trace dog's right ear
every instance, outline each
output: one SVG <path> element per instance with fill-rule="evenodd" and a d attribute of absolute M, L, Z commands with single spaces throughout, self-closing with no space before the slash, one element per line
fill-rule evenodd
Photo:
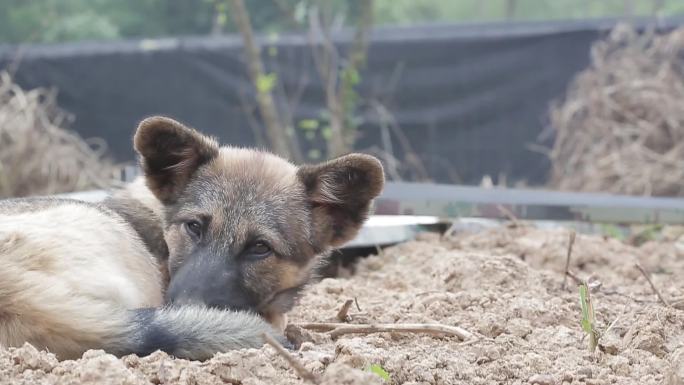
<path fill-rule="evenodd" d="M 213 159 L 218 155 L 219 147 L 216 141 L 170 118 L 156 116 L 145 119 L 139 124 L 134 139 L 134 148 L 140 156 L 140 163 L 145 175 L 148 186 L 157 198 L 164 203 L 172 203 L 183 190 L 193 174 L 199 167 Z"/>

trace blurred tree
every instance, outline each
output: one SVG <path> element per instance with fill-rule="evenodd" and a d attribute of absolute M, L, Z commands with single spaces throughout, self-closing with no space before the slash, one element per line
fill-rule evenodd
<path fill-rule="evenodd" d="M 0 42 L 10 43 L 29 42 L 52 42 L 59 41 L 145 37 L 156 37 L 170 35 L 203 35 L 211 32 L 217 0 L 30 0 L 0 0 Z M 284 17 L 281 9 L 273 0 L 251 1 L 246 6 L 253 18 L 255 27 L 258 31 L 273 30 L 281 30 L 291 28 L 291 22 Z M 283 7 L 294 9 L 299 1 L 289 0 L 281 0 Z M 226 27 L 227 31 L 235 32 L 235 25 L 228 20 Z"/>
<path fill-rule="evenodd" d="M 684 15 L 684 1 L 678 0 L 523 0 L 461 0 L 455 1 L 443 0 L 376 0 L 376 23 L 381 24 L 404 24 L 434 22 L 492 21 L 509 19 L 522 20 L 549 20 L 612 17 L 650 16 L 656 15 L 663 16 Z"/>
<path fill-rule="evenodd" d="M 227 0 L 0 0 L 0 43 L 71 41 L 75 40 L 156 37 L 171 35 L 199 35 L 237 31 L 236 26 L 225 4 Z M 684 15 L 684 1 L 680 0 L 376 0 L 374 4 L 375 24 L 404 24 L 438 22 L 490 21 L 510 19 L 521 20 L 576 19 L 597 17 L 662 16 Z M 361 14 L 361 2 L 341 0 L 261 0 L 245 2 L 255 32 L 278 32 L 290 30 L 308 30 L 305 10 L 316 4 L 323 5 L 344 25 L 356 25 Z"/>

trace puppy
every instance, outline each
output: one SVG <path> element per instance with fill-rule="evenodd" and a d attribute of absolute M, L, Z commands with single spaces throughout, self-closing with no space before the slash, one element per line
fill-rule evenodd
<path fill-rule="evenodd" d="M 284 316 L 311 277 L 314 265 L 332 249 L 353 238 L 367 217 L 372 200 L 381 192 L 384 182 L 383 168 L 377 158 L 360 154 L 346 155 L 318 165 L 296 166 L 273 154 L 255 150 L 219 146 L 216 141 L 167 117 L 151 117 L 140 123 L 133 141 L 145 175 L 98 204 L 63 199 L 35 198 L 0 201 L 0 345 L 17 347 L 27 342 L 56 354 L 61 359 L 77 358 L 87 349 L 102 349 L 118 356 L 134 353 L 142 356 L 158 350 L 187 359 L 207 359 L 217 352 L 263 345 L 262 334 L 267 333 L 286 342 L 279 329 L 284 327 Z"/>

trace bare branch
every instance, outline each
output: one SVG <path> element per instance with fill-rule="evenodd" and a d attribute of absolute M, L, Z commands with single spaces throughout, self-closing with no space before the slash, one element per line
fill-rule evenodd
<path fill-rule="evenodd" d="M 585 281 L 580 278 L 572 272 L 568 270 L 568 271 L 565 272 L 565 275 L 573 279 L 577 285 L 584 283 L 586 283 Z"/>
<path fill-rule="evenodd" d="M 249 75 L 252 82 L 256 90 L 256 98 L 271 146 L 274 152 L 289 159 L 294 159 L 289 144 L 270 90 L 266 91 L 258 87 L 259 81 L 265 77 L 264 68 L 260 55 L 260 49 L 254 37 L 252 28 L 248 13 L 243 0 L 231 0 L 231 10 L 235 20 L 238 29 L 243 39 L 244 47 Z"/>
<path fill-rule="evenodd" d="M 573 229 L 569 235 L 569 241 L 567 251 L 564 278 L 562 289 L 565 290 L 567 287 L 567 278 L 570 274 L 569 273 L 570 261 L 572 253 L 573 246 L 576 238 L 576 233 Z"/>
<path fill-rule="evenodd" d="M 301 378 L 314 384 L 320 384 L 321 381 L 319 377 L 312 372 L 307 369 L 294 357 L 279 343 L 271 336 L 263 332 L 262 337 L 267 344 L 273 347 L 280 356 L 283 357 Z"/>
<path fill-rule="evenodd" d="M 348 322 L 352 319 L 351 318 L 348 314 L 351 306 L 354 302 L 354 301 L 355 300 L 351 299 L 346 301 L 345 302 L 340 309 L 336 316 L 336 318 L 342 322 Z"/>
<path fill-rule="evenodd" d="M 408 333 L 424 333 L 434 335 L 444 335 L 455 336 L 463 340 L 468 340 L 476 337 L 471 333 L 461 327 L 438 324 L 357 324 L 335 323 L 305 323 L 296 325 L 302 328 L 322 332 L 329 332 L 333 339 L 345 334 L 365 334 L 385 332 Z"/>
<path fill-rule="evenodd" d="M 496 206 L 498 211 L 508 219 L 515 227 L 519 226 L 520 223 L 518 219 L 512 211 L 503 205 L 499 204 Z"/>
<path fill-rule="evenodd" d="M 658 289 L 652 281 L 649 275 L 640 263 L 636 263 L 635 266 L 642 274 L 648 282 L 654 292 L 663 304 L 668 307 L 671 307 L 671 304 L 666 300 Z"/>

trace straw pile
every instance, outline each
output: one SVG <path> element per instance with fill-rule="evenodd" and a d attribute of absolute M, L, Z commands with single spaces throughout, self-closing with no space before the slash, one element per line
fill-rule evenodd
<path fill-rule="evenodd" d="M 96 140 L 85 141 L 75 134 L 63 128 L 68 122 L 70 116 L 56 106 L 55 92 L 45 89 L 23 90 L 15 84 L 7 73 L 0 73 L 0 198 L 61 193 L 111 186 L 120 169 L 102 157 L 106 145 Z"/>
<path fill-rule="evenodd" d="M 627 26 L 617 26 L 606 39 L 595 44 L 591 54 L 591 66 L 580 74 L 572 83 L 563 102 L 551 107 L 551 124 L 556 133 L 556 141 L 551 153 L 553 168 L 550 183 L 552 187 L 565 190 L 604 192 L 637 195 L 666 196 L 684 196 L 684 27 L 663 35 L 647 32 L 639 34 Z"/>

